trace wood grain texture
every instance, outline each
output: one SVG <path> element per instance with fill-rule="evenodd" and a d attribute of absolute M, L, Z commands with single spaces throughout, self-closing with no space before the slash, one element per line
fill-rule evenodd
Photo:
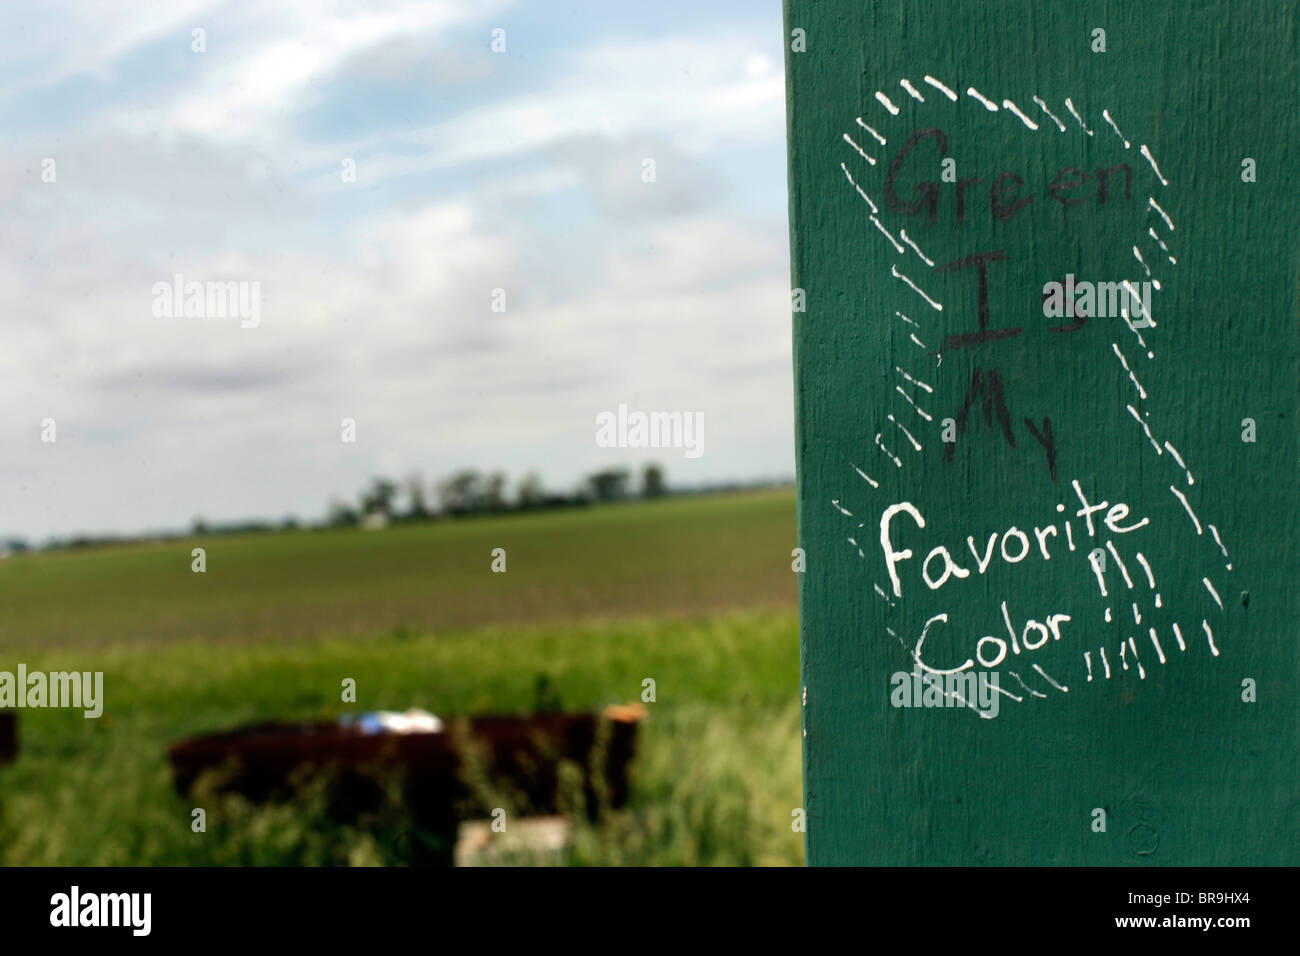
<path fill-rule="evenodd" d="M 1296 864 L 1300 846 L 1300 626 L 1296 587 L 1300 259 L 1297 255 L 1297 43 L 1293 4 L 1098 3 L 787 0 L 786 13 L 793 286 L 805 291 L 806 311 L 794 313 L 800 544 L 809 558 L 800 593 L 808 861 L 813 864 L 1014 864 L 1159 865 Z M 931 622 L 920 657 L 928 666 L 998 672 L 1000 710 L 989 719 L 966 707 L 893 707 L 891 674 L 916 670 L 916 642 Z M 1043 285 L 1067 277 L 1094 282 L 1153 281 L 1151 329 L 1117 316 L 1045 317 Z M 881 538 L 881 514 L 902 501 L 914 506 L 888 523 L 899 581 L 895 591 Z M 966 184 L 959 220 L 956 182 L 943 181 L 945 157 Z M 1025 624 L 1057 615 L 1059 636 Z M 934 588 L 945 566 L 941 545 L 960 569 Z M 1256 161 L 1257 182 L 1242 182 L 1244 158 Z M 1100 581 L 1088 554 L 1099 547 L 1106 562 Z M 1106 30 L 1106 52 L 1092 51 L 1094 29 Z M 979 269 L 985 270 L 987 311 L 979 309 Z M 1093 832 L 1094 809 L 1106 810 L 1106 832 Z M 1085 516 L 1074 481 L 1088 502 L 1108 507 Z M 1245 680 L 1256 683 L 1256 702 L 1242 701 Z M 794 30 L 803 30 L 803 53 L 790 49 Z"/>

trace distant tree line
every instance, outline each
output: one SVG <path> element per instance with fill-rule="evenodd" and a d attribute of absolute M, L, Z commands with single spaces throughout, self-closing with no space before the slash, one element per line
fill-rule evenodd
<path fill-rule="evenodd" d="M 196 516 L 188 530 L 155 531 L 132 534 L 78 535 L 48 538 L 43 544 L 32 545 L 20 538 L 0 535 L 0 560 L 32 549 L 77 549 L 153 541 L 171 541 L 199 535 L 250 534 L 355 525 L 371 525 L 474 515 L 575 507 L 634 498 L 656 498 L 668 494 L 664 471 L 658 464 L 649 464 L 641 471 L 639 484 L 634 487 L 632 471 L 625 468 L 609 468 L 590 474 L 569 493 L 548 490 L 534 471 L 523 476 L 509 494 L 505 475 L 499 472 L 485 473 L 466 468 L 429 485 L 419 474 L 412 474 L 400 482 L 378 476 L 359 494 L 355 505 L 341 499 L 332 499 L 323 522 L 303 523 L 293 514 L 278 520 L 252 519 L 215 524 Z M 673 495 L 721 493 L 790 486 L 790 478 L 742 482 L 729 482 L 673 489 Z"/>
<path fill-rule="evenodd" d="M 413 472 L 400 482 L 386 477 L 376 477 L 359 493 L 355 504 L 337 497 L 329 502 L 326 524 L 332 526 L 426 520 L 437 517 L 452 517 L 585 506 L 595 502 L 607 502 L 639 496 L 643 498 L 661 497 L 667 493 L 664 470 L 658 464 L 648 464 L 641 472 L 639 487 L 633 488 L 633 473 L 627 468 L 610 468 L 590 474 L 572 492 L 548 491 L 538 473 L 531 472 L 522 477 L 511 492 L 504 473 L 462 469 L 432 483 L 426 483 L 422 475 Z"/>

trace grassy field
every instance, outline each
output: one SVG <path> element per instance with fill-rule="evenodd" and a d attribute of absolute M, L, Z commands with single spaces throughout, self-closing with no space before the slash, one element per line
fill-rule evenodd
<path fill-rule="evenodd" d="M 629 503 L 567 511 L 396 526 L 382 531 L 339 530 L 206 538 L 120 548 L 53 553 L 0 560 L 0 653 L 34 653 L 37 649 L 161 645 L 197 638 L 218 645 L 342 636 L 369 639 L 385 633 L 460 630 L 499 624 L 566 623 L 603 617 L 689 615 L 739 608 L 791 608 L 796 594 L 789 553 L 795 545 L 794 495 L 778 491 Z M 494 548 L 506 549 L 507 573 L 489 571 Z M 191 572 L 191 549 L 206 549 L 206 573 Z"/>
<path fill-rule="evenodd" d="M 99 721 L 55 710 L 21 712 L 21 757 L 0 771 L 0 864 L 394 864 L 402 861 L 396 842 L 407 826 L 391 807 L 356 827 L 333 824 L 309 785 L 296 803 L 258 807 L 226 794 L 183 799 L 171 788 L 165 746 L 179 738 L 258 720 L 329 716 L 354 710 L 423 707 L 440 714 L 527 713 L 541 677 L 565 709 L 578 710 L 638 699 L 644 677 L 655 678 L 658 696 L 642 729 L 629 807 L 579 827 L 567 862 L 582 864 L 796 864 L 802 861 L 802 836 L 790 831 L 791 810 L 801 804 L 795 586 L 789 556 L 794 536 L 793 494 L 777 492 L 618 505 L 576 512 L 440 523 L 379 531 L 300 532 L 16 558 L 0 563 L 0 670 L 103 670 L 106 708 Z M 207 573 L 190 572 L 190 547 L 207 547 Z M 340 703 L 340 682 L 348 676 L 357 682 L 358 704 Z M 190 831 L 192 806 L 207 810 L 207 833 Z M 508 551 L 505 575 L 488 569 L 495 546 Z"/>

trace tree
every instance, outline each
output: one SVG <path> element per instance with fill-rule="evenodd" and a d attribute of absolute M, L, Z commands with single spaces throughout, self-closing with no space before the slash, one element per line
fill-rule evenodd
<path fill-rule="evenodd" d="M 380 513 L 389 518 L 393 513 L 393 504 L 398 488 L 395 482 L 381 477 L 373 479 L 369 489 L 361 494 L 361 513 L 366 514 Z"/>
<path fill-rule="evenodd" d="M 601 501 L 608 501 L 618 499 L 626 496 L 628 482 L 631 474 L 625 469 L 607 469 L 593 474 L 588 477 L 588 483 L 595 498 Z"/>
<path fill-rule="evenodd" d="M 652 463 L 646 466 L 643 473 L 642 490 L 642 497 L 649 498 L 663 496 L 666 492 L 664 472 L 660 466 Z"/>
<path fill-rule="evenodd" d="M 347 503 L 337 498 L 330 500 L 328 508 L 328 523 L 333 526 L 339 526 L 355 524 L 358 517 Z"/>
<path fill-rule="evenodd" d="M 483 506 L 490 511 L 504 511 L 506 506 L 505 497 L 505 490 L 506 476 L 500 472 L 495 472 L 488 476 L 484 484 L 483 499 Z"/>
<path fill-rule="evenodd" d="M 423 476 L 417 472 L 408 475 L 405 480 L 406 497 L 408 504 L 408 515 L 419 520 L 428 516 L 428 511 L 425 494 L 425 485 Z"/>
<path fill-rule="evenodd" d="M 545 489 L 541 477 L 535 472 L 530 472 L 519 483 L 516 495 L 516 501 L 519 508 L 529 508 L 539 506 L 545 498 Z"/>
<path fill-rule="evenodd" d="M 483 506 L 484 492 L 483 477 L 476 470 L 464 469 L 443 480 L 438 486 L 438 494 L 442 508 L 445 512 L 460 513 L 478 510 Z"/>

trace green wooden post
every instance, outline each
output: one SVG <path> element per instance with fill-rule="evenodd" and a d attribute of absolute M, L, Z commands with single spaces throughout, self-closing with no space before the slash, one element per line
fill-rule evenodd
<path fill-rule="evenodd" d="M 1280 864 L 1297 862 L 1300 698 L 1297 495 L 1298 270 L 1296 24 L 1294 6 L 1280 3 L 986 3 L 981 0 L 787 0 L 786 13 L 800 545 L 808 556 L 800 594 L 808 862 L 815 864 Z"/>

